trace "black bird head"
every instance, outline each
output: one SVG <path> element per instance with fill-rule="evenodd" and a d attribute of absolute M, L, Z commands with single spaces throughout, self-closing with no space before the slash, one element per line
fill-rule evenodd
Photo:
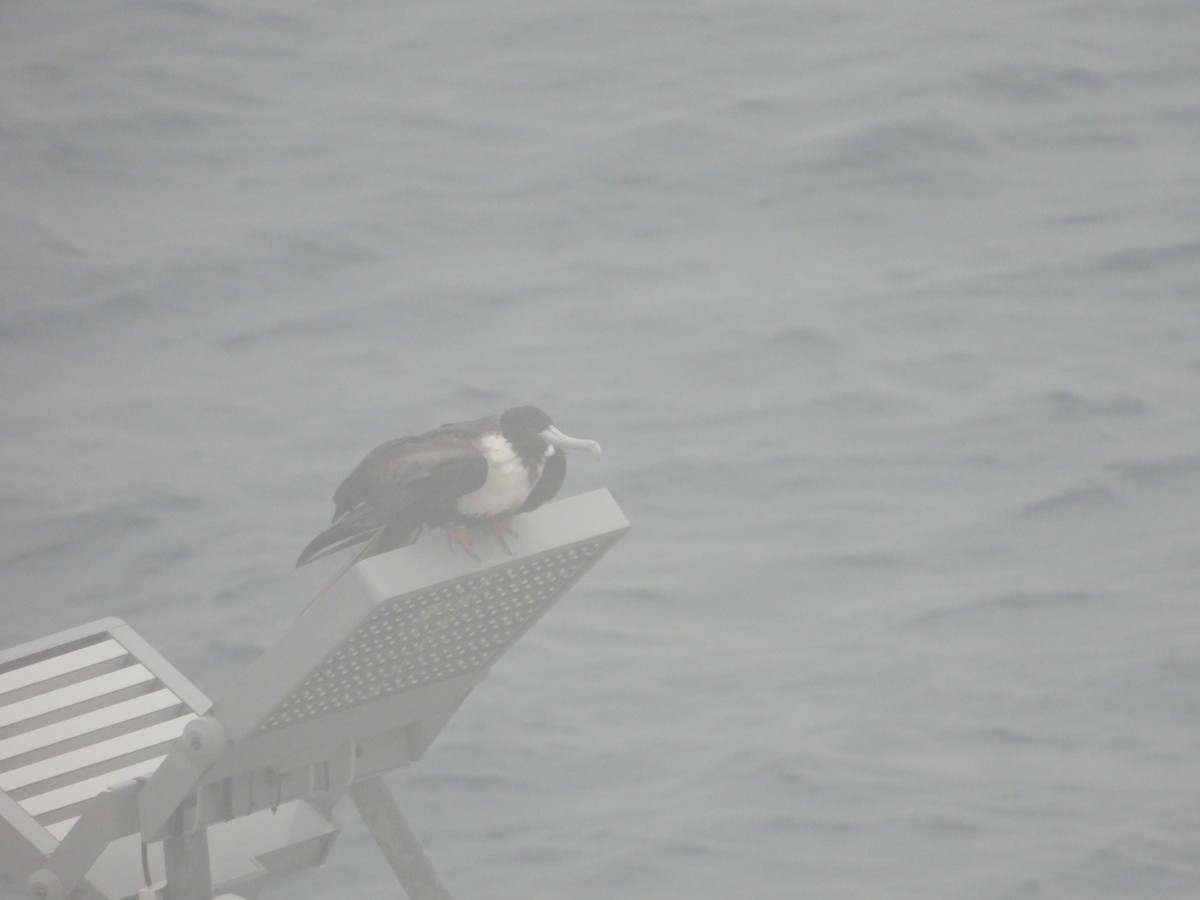
<path fill-rule="evenodd" d="M 531 438 L 538 438 L 555 447 L 563 449 L 585 449 L 598 457 L 602 454 L 600 445 L 595 441 L 570 437 L 555 427 L 547 414 L 539 408 L 532 406 L 519 406 L 506 411 L 500 415 L 501 433 L 515 446 L 527 445 Z"/>
<path fill-rule="evenodd" d="M 506 437 L 522 434 L 532 434 L 540 432 L 552 426 L 552 420 L 544 411 L 536 407 L 527 405 L 512 408 L 507 410 L 500 415 L 501 430 Z"/>

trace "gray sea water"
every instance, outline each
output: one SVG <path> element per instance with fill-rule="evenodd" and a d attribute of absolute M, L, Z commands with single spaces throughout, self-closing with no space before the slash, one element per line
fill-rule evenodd
<path fill-rule="evenodd" d="M 488 3 L 279 0 L 6 0 L 0 13 L 0 626 L 3 647 L 110 614 L 123 618 L 213 696 L 285 629 L 312 587 L 291 563 L 329 516 L 332 489 L 368 449 L 387 439 L 527 402 L 544 406 L 565 431 L 602 441 L 605 458 L 574 457 L 564 494 L 608 486 L 633 522 L 634 531 L 494 669 L 423 759 L 390 782 L 458 900 L 794 900 L 1200 897 L 1200 7 L 1192 0 L 1015 0 L 1011 3 L 497 0 Z M 391 873 L 347 805 L 344 834 L 324 868 L 275 886 L 270 898 L 396 897 Z"/>

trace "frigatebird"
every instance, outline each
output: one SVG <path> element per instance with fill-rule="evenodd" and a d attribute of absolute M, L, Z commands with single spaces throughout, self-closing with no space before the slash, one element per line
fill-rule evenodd
<path fill-rule="evenodd" d="M 602 448 L 595 441 L 573 438 L 558 430 L 544 411 L 532 406 L 519 406 L 494 416 L 463 423 L 447 424 L 421 435 L 394 439 L 373 449 L 335 491 L 333 523 L 307 544 L 296 562 L 298 566 L 355 544 L 370 542 L 360 555 L 373 555 L 413 543 L 425 527 L 447 528 L 452 550 L 456 545 L 473 554 L 465 527 L 486 522 L 502 545 L 506 518 L 535 509 L 555 496 L 565 479 L 567 449 L 585 449 L 599 457 Z"/>

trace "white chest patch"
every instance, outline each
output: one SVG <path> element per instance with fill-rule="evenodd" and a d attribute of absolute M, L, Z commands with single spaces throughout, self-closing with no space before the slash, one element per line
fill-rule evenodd
<path fill-rule="evenodd" d="M 528 497 L 540 473 L 540 467 L 533 473 L 527 473 L 519 457 L 506 439 L 498 435 L 488 435 L 482 439 L 481 445 L 488 464 L 487 480 L 482 487 L 459 498 L 456 505 L 458 512 L 465 517 L 482 518 L 507 515 L 520 507 Z M 529 474 L 534 476 L 531 482 Z"/>

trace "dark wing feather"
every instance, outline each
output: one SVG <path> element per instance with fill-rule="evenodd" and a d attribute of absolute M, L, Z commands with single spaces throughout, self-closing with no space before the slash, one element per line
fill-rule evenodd
<path fill-rule="evenodd" d="M 401 438 L 384 443 L 371 451 L 339 486 L 334 494 L 335 509 L 332 521 L 336 522 L 357 507 L 372 499 L 388 478 L 388 473 L 393 459 L 403 456 L 407 448 L 419 442 L 421 438 Z"/>
<path fill-rule="evenodd" d="M 401 438 L 386 442 L 371 451 L 334 492 L 335 509 L 333 518 L 335 522 L 360 505 L 378 497 L 382 488 L 398 480 L 421 477 L 420 466 L 428 464 L 428 451 L 434 448 L 443 453 L 449 452 L 456 455 L 476 451 L 470 437 L 486 429 L 499 429 L 498 417 L 467 422 L 447 424 L 418 436 Z M 415 468 L 414 474 L 405 474 Z M 468 490 L 475 490 L 481 483 Z"/>
<path fill-rule="evenodd" d="M 487 462 L 472 442 L 459 435 L 433 433 L 418 438 L 402 439 L 382 445 L 371 452 L 338 489 L 334 501 L 339 504 L 339 519 L 307 545 L 297 561 L 298 566 L 327 554 L 369 539 L 384 528 L 372 552 L 377 553 L 410 543 L 417 537 L 422 526 L 444 524 L 453 518 L 455 501 L 461 496 L 482 487 L 487 477 Z"/>
<path fill-rule="evenodd" d="M 545 460 L 541 475 L 527 499 L 517 513 L 528 512 L 537 508 L 555 497 L 559 491 L 565 479 L 566 469 L 566 452 L 560 448 L 555 448 L 555 452 Z"/>

